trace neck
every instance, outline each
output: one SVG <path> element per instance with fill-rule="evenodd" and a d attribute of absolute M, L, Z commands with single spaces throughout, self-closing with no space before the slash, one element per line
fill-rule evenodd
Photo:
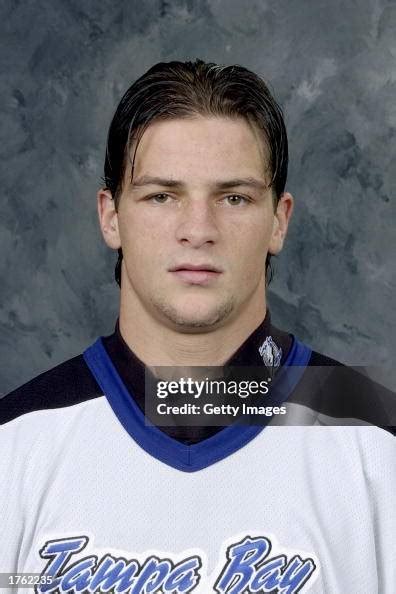
<path fill-rule="evenodd" d="M 262 286 L 252 297 L 248 307 L 244 307 L 243 311 L 228 320 L 224 325 L 197 333 L 182 332 L 156 319 L 148 313 L 137 298 L 133 298 L 121 290 L 120 314 L 119 318 L 120 332 L 127 345 L 146 366 L 222 366 L 259 325 L 265 317 L 266 311 L 265 290 Z"/>

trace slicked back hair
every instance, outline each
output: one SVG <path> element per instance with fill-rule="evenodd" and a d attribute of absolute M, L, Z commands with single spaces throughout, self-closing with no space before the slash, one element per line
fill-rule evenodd
<path fill-rule="evenodd" d="M 273 192 L 275 207 L 285 187 L 287 175 L 288 159 L 288 143 L 282 111 L 262 78 L 240 65 L 222 66 L 197 59 L 193 62 L 172 61 L 167 63 L 163 62 L 156 64 L 132 84 L 122 98 L 116 110 L 109 129 L 104 170 L 104 187 L 111 192 L 117 210 L 123 187 L 126 168 L 129 160 L 131 164 L 131 177 L 133 177 L 135 155 L 140 139 L 149 125 L 156 121 L 185 118 L 190 118 L 196 116 L 237 118 L 241 116 L 261 132 L 268 160 L 266 175 L 269 179 Z M 121 272 L 122 252 L 121 247 L 118 251 L 118 259 L 115 270 L 115 280 L 121 287 Z M 266 279 L 268 284 L 272 277 L 271 256 L 267 254 L 266 267 Z M 132 146 L 134 151 L 131 157 Z"/>

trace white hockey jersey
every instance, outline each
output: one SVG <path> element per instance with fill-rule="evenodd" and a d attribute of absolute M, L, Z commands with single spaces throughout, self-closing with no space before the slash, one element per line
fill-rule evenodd
<path fill-rule="evenodd" d="M 15 411 L 0 430 L 0 515 L 1 521 L 0 574 L 37 574 L 26 578 L 32 585 L 10 590 L 10 576 L 2 576 L 2 592 L 21 592 L 151 594 L 242 594 L 259 593 L 290 594 L 396 594 L 396 449 L 393 434 L 375 426 L 228 426 L 210 438 L 187 446 L 146 422 L 143 414 L 131 397 L 99 338 L 84 354 L 33 380 L 29 389 L 5 398 Z M 311 351 L 296 339 L 286 365 L 296 366 L 296 374 L 282 386 L 282 369 L 277 380 L 284 402 L 302 381 Z"/>

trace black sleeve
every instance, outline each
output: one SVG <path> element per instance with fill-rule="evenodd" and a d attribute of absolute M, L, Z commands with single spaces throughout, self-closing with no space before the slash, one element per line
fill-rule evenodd
<path fill-rule="evenodd" d="M 396 397 L 395 393 L 366 376 L 363 368 L 356 369 L 342 364 L 317 352 L 313 352 L 305 373 L 289 400 L 306 406 L 319 413 L 339 420 L 342 425 L 342 419 L 351 419 L 366 424 L 377 425 L 395 434 L 396 416 Z"/>
<path fill-rule="evenodd" d="M 43 373 L 0 399 L 0 425 L 10 421 L 24 414 L 38 410 L 52 409 L 73 405 L 102 395 L 101 390 L 86 364 L 82 355 L 79 355 Z"/>

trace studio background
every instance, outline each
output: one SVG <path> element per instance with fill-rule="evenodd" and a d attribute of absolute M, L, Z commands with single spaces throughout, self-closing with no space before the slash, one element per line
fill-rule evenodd
<path fill-rule="evenodd" d="M 396 376 L 391 360 L 395 350 L 395 203 L 396 169 L 395 146 L 396 112 L 396 4 L 382 0 L 337 1 L 147 0 L 82 0 L 26 1 L 4 0 L 1 5 L 1 106 L 0 299 L 0 394 L 4 394 L 43 371 L 83 351 L 97 336 L 112 333 L 119 306 L 119 290 L 113 277 L 116 255 L 101 240 L 96 212 L 96 193 L 101 181 L 107 131 L 113 113 L 127 86 L 157 61 L 200 58 L 224 64 L 239 63 L 262 75 L 269 83 L 285 112 L 290 146 L 290 167 L 287 188 L 296 197 L 295 211 L 285 250 L 275 261 L 275 275 L 268 294 L 273 321 L 318 350 L 348 363 L 380 366 L 374 373 L 386 386 L 395 386 Z"/>

